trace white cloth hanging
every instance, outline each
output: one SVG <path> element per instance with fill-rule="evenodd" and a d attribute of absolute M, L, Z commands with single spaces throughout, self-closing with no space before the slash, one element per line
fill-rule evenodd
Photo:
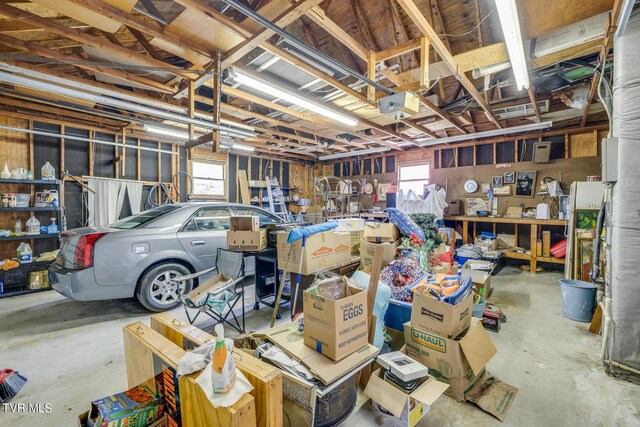
<path fill-rule="evenodd" d="M 88 187 L 96 193 L 89 192 L 88 207 L 89 218 L 88 225 L 93 226 L 107 225 L 115 221 L 118 215 L 117 208 L 117 203 L 121 182 L 115 180 L 94 178 L 89 178 L 87 181 Z"/>
<path fill-rule="evenodd" d="M 127 195 L 133 215 L 140 212 L 142 203 L 142 195 L 143 183 L 138 181 L 125 181 L 113 179 L 95 178 L 90 177 L 86 179 L 88 187 L 96 193 L 89 192 L 88 197 L 88 226 L 94 226 L 107 225 L 117 221 L 120 217 L 125 198 Z"/>
<path fill-rule="evenodd" d="M 143 182 L 127 182 L 126 184 L 129 203 L 130 205 L 132 214 L 136 214 L 140 213 L 142 204 L 142 198 Z"/>
<path fill-rule="evenodd" d="M 425 209 L 427 213 L 431 213 L 435 215 L 437 219 L 443 219 L 444 209 L 449 205 L 446 201 L 446 191 L 443 187 L 438 190 L 436 190 L 435 184 L 431 184 L 426 188 L 430 191 L 425 201 Z"/>

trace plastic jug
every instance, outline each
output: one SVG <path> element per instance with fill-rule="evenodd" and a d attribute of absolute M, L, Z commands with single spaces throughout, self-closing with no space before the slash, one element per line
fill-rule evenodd
<path fill-rule="evenodd" d="M 32 215 L 28 221 L 27 219 L 26 226 L 26 234 L 29 235 L 35 235 L 40 234 L 40 222 Z"/>
<path fill-rule="evenodd" d="M 43 232 L 41 233 L 50 234 L 54 234 L 58 233 L 59 230 L 55 218 L 50 218 L 50 224 L 46 226 L 39 227 L 39 229 Z"/>
<path fill-rule="evenodd" d="M 44 180 L 55 180 L 55 170 L 53 166 L 48 162 L 46 162 L 44 166 L 41 169 L 41 178 Z"/>
<path fill-rule="evenodd" d="M 27 243 L 22 242 L 19 247 L 18 250 L 18 259 L 20 263 L 31 263 L 32 261 L 32 250 L 29 244 Z"/>
<path fill-rule="evenodd" d="M 227 348 L 227 344 L 224 338 L 224 329 L 222 324 L 215 325 L 216 345 L 213 353 L 212 362 L 212 371 L 211 375 L 214 394 L 228 394 L 236 381 L 236 369 L 234 360 Z"/>

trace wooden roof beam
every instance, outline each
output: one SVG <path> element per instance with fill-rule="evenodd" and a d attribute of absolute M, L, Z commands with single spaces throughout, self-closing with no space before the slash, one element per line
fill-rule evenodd
<path fill-rule="evenodd" d="M 180 76 L 185 77 L 196 78 L 198 74 L 186 74 L 182 68 L 171 65 L 163 61 L 133 52 L 133 51 L 120 45 L 118 40 L 112 34 L 108 33 L 110 37 L 111 42 L 107 42 L 100 38 L 81 31 L 69 28 L 54 21 L 46 19 L 6 4 L 0 4 L 0 14 L 6 17 L 18 20 L 32 25 L 41 27 L 50 32 L 75 41 L 98 49 L 107 54 L 119 55 L 127 58 L 141 65 L 147 65 L 151 67 L 166 68 L 170 73 L 173 70 L 180 72 Z"/>
<path fill-rule="evenodd" d="M 68 0 L 74 3 L 92 10 L 106 17 L 121 23 L 122 24 L 136 29 L 157 39 L 176 45 L 209 58 L 213 58 L 213 51 L 197 44 L 183 37 L 177 35 L 157 25 L 149 23 L 144 19 L 134 14 L 124 12 L 117 8 L 99 0 Z"/>
<path fill-rule="evenodd" d="M 609 26 L 603 42 L 603 49 L 600 54 L 600 63 L 604 63 L 608 56 L 611 46 L 612 38 L 616 30 L 622 9 L 623 0 L 615 0 L 613 8 L 609 16 Z M 600 74 L 594 73 L 591 83 L 586 106 L 585 107 L 581 121 L 581 127 L 585 127 L 590 107 L 600 82 Z"/>
<path fill-rule="evenodd" d="M 542 121 L 541 120 L 540 112 L 537 103 L 535 92 L 535 88 L 531 83 L 527 91 L 535 113 L 538 122 Z"/>
<path fill-rule="evenodd" d="M 96 72 L 106 74 L 116 78 L 128 80 L 143 85 L 148 88 L 154 90 L 169 93 L 173 93 L 173 88 L 166 86 L 166 85 L 147 78 L 134 75 L 118 69 L 108 68 L 85 64 L 86 60 L 78 55 L 66 54 L 42 47 L 36 44 L 26 42 L 0 33 L 0 44 L 22 51 L 26 52 L 65 63 L 72 61 L 77 61 L 75 66 Z"/>
<path fill-rule="evenodd" d="M 368 50 L 361 44 L 339 26 L 335 22 L 328 18 L 324 10 L 320 6 L 316 6 L 309 11 L 306 16 L 310 18 L 315 23 L 363 60 L 367 61 Z"/>
<path fill-rule="evenodd" d="M 471 95 L 484 111 L 486 116 L 500 129 L 502 126 L 493 113 L 490 107 L 465 73 L 460 71 L 459 66 L 452 54 L 445 46 L 431 26 L 415 4 L 413 0 L 396 0 L 404 10 L 421 32 L 427 38 L 434 49 L 443 60 L 443 61 Z"/>
<path fill-rule="evenodd" d="M 273 31 L 264 27 L 244 42 L 235 47 L 226 53 L 222 61 L 222 67 L 223 69 L 233 64 L 243 57 L 255 48 L 275 34 Z M 283 28 L 295 21 L 301 16 L 305 14 L 312 8 L 316 6 L 324 0 L 302 0 L 292 5 L 281 13 L 277 18 L 272 21 L 276 26 Z"/>

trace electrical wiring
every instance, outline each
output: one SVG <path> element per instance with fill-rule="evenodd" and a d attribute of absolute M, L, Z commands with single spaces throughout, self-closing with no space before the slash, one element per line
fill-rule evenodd
<path fill-rule="evenodd" d="M 177 178 L 183 174 L 189 181 L 190 186 L 185 188 L 187 192 L 186 196 L 186 200 L 189 201 L 192 199 L 192 195 L 194 184 L 193 177 L 188 173 L 183 171 L 179 171 L 173 175 L 171 181 L 176 194 L 179 201 L 182 200 L 182 196 L 180 192 L 180 185 L 178 185 Z"/>
<path fill-rule="evenodd" d="M 471 35 L 475 37 L 472 33 L 476 31 L 481 25 L 484 21 L 488 19 L 489 17 L 496 9 L 493 9 L 474 27 L 470 30 L 466 32 L 457 34 L 439 34 L 440 36 L 453 37 L 459 37 L 467 35 Z"/>
<path fill-rule="evenodd" d="M 145 203 L 145 209 L 152 209 L 172 203 L 171 200 L 169 187 L 164 183 L 158 183 L 153 186 L 150 190 Z M 154 200 L 153 195 L 156 194 L 157 198 Z M 157 202 L 158 198 L 161 202 Z"/>

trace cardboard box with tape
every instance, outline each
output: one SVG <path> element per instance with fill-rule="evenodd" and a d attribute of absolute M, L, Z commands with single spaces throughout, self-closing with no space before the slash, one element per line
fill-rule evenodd
<path fill-rule="evenodd" d="M 461 274 L 462 278 L 470 277 L 475 285 L 478 289 L 480 295 L 486 298 L 491 294 L 491 274 L 495 266 L 496 265 L 489 261 L 479 260 L 469 260 L 461 267 Z"/>
<path fill-rule="evenodd" d="M 304 250 L 304 256 L 302 262 L 301 274 L 312 274 L 324 270 L 336 267 L 335 246 L 335 233 L 332 229 L 331 231 L 313 234 L 307 237 Z M 302 239 L 291 244 L 287 242 L 289 232 L 279 232 L 277 235 L 278 268 L 288 272 L 298 272 L 300 265 L 300 259 L 302 252 Z"/>
<path fill-rule="evenodd" d="M 367 293 L 360 288 L 347 286 L 342 278 L 333 278 L 320 281 L 317 285 L 303 293 L 304 330 L 304 344 L 333 360 L 338 361 L 348 356 L 368 344 L 367 309 Z"/>
<path fill-rule="evenodd" d="M 401 235 L 400 231 L 396 225 L 391 223 L 366 222 L 364 229 L 364 240 L 376 243 L 391 242 L 395 242 L 400 239 Z"/>
<path fill-rule="evenodd" d="M 235 216 L 230 218 L 229 229 L 227 233 L 227 245 L 229 250 L 242 251 L 260 251 L 267 247 L 267 238 L 266 229 L 259 229 L 259 218 L 256 216 Z"/>
<path fill-rule="evenodd" d="M 379 246 L 383 248 L 383 263 L 382 267 L 394 260 L 396 253 L 396 251 L 400 243 L 399 240 L 392 243 L 387 242 L 383 243 L 375 243 L 369 242 L 364 239 L 360 241 L 360 250 L 361 266 L 364 268 L 371 266 L 372 264 L 376 248 Z"/>
<path fill-rule="evenodd" d="M 505 417 L 517 393 L 518 389 L 503 382 L 490 375 L 486 370 L 486 365 L 497 352 L 487 332 L 478 320 L 473 319 L 471 327 L 462 335 L 454 339 L 446 338 L 420 330 L 408 322 L 404 324 L 406 350 L 407 354 L 429 368 L 429 374 L 438 380 L 450 384 L 450 388 L 444 393 L 459 401 L 470 401 L 502 421 Z"/>
<path fill-rule="evenodd" d="M 455 305 L 444 302 L 421 292 L 415 292 L 413 296 L 413 304 L 411 318 L 411 324 L 419 329 L 441 336 L 449 338 L 454 338 L 467 329 L 471 325 L 473 295 L 471 294 Z"/>
<path fill-rule="evenodd" d="M 334 237 L 335 265 L 338 266 L 343 265 L 347 263 L 351 260 L 351 236 L 349 232 L 335 232 Z"/>

